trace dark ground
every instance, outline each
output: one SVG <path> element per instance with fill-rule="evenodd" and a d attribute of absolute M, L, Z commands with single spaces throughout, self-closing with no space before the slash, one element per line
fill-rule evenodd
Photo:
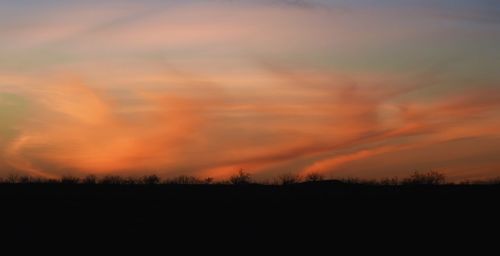
<path fill-rule="evenodd" d="M 377 186 L 346 184 L 332 184 L 326 183 L 298 184 L 286 186 L 245 185 L 241 186 L 221 185 L 121 185 L 49 184 L 0 184 L 1 226 L 3 247 L 19 243 L 40 248 L 63 245 L 78 248 L 86 248 L 103 245 L 122 249 L 131 246 L 142 246 L 154 248 L 182 248 L 187 252 L 201 247 L 226 248 L 236 246 L 242 248 L 253 248 L 265 245 L 280 246 L 288 250 L 300 245 L 323 246 L 334 248 L 346 247 L 353 242 L 358 242 L 359 247 L 376 246 L 389 250 L 396 244 L 414 247 L 445 245 L 456 247 L 469 245 L 474 241 L 485 246 L 497 244 L 500 219 L 499 209 L 500 186 L 493 185 L 443 186 Z M 27 248 L 17 247 L 21 251 Z"/>

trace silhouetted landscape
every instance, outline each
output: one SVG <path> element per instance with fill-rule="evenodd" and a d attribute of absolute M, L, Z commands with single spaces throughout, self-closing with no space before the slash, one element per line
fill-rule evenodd
<path fill-rule="evenodd" d="M 243 246 L 247 244 L 270 245 L 311 242 L 335 244 L 356 240 L 388 239 L 395 242 L 408 242 L 423 231 L 426 242 L 439 241 L 444 237 L 458 239 L 469 237 L 485 225 L 493 229 L 498 223 L 497 206 L 500 193 L 500 182 L 496 180 L 477 182 L 447 183 L 444 175 L 436 172 L 416 173 L 404 179 L 393 178 L 374 181 L 365 181 L 356 179 L 330 180 L 319 174 L 311 174 L 305 177 L 289 174 L 283 175 L 268 183 L 254 183 L 251 175 L 242 170 L 225 181 L 183 176 L 164 180 L 154 174 L 136 178 L 126 178 L 115 176 L 64 177 L 60 179 L 46 179 L 23 176 L 12 176 L 2 179 L 0 187 L 3 225 L 2 232 L 6 240 L 27 243 L 58 243 L 78 246 L 83 240 L 93 245 L 100 244 L 122 246 L 126 244 L 180 244 L 218 243 Z"/>
<path fill-rule="evenodd" d="M 280 255 L 300 255 L 298 247 L 306 247 L 304 255 L 357 254 L 361 249 L 366 254 L 439 254 L 433 248 L 457 249 L 474 244 L 473 254 L 496 245 L 500 222 L 500 0 L 91 0 L 0 0 L 0 256 L 23 255 L 34 249 L 39 256 L 64 248 L 64 256 L 89 251 L 85 255 L 119 255 L 138 247 L 140 256 L 156 250 L 155 255 L 191 255 L 248 254 L 272 254 L 262 247 L 275 247 Z"/>

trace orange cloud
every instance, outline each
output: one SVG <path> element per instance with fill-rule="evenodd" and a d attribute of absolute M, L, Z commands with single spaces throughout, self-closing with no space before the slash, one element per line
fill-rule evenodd
<path fill-rule="evenodd" d="M 1 10 L 11 15 L 0 15 L 2 42 L 0 52 L 0 93 L 14 94 L 29 103 L 29 112 L 20 114 L 11 106 L 0 106 L 0 125 L 7 127 L 0 129 L 0 166 L 37 175 L 49 175 L 124 172 L 130 174 L 152 172 L 164 175 L 189 174 L 224 177 L 242 167 L 262 177 L 284 171 L 336 171 L 340 168 L 387 155 L 395 158 L 417 148 L 436 149 L 438 144 L 465 138 L 477 138 L 481 141 L 499 137 L 500 97 L 496 72 L 498 43 L 490 36 L 498 30 L 490 24 L 463 25 L 471 19 L 450 19 L 433 14 L 426 8 L 399 6 L 395 12 L 382 6 L 346 5 L 341 3 L 305 4 L 292 1 L 147 1 L 120 1 L 120 3 L 76 3 L 57 5 L 49 2 L 35 5 L 12 3 Z M 467 37 L 480 44 L 453 44 Z M 472 170 L 479 160 L 464 163 L 454 159 Z M 430 165 L 437 164 L 444 153 L 438 153 Z M 493 148 L 485 148 L 476 141 L 486 156 Z"/>
<path fill-rule="evenodd" d="M 75 78 L 59 79 L 49 78 L 36 86 L 19 86 L 18 92 L 31 100 L 35 106 L 31 117 L 18 124 L 20 130 L 15 139 L 3 143 L 6 161 L 14 168 L 36 175 L 47 175 L 123 172 L 140 174 L 145 171 L 171 175 L 183 173 L 226 178 L 241 167 L 260 175 L 290 169 L 306 173 L 314 171 L 329 172 L 348 164 L 386 154 L 392 154 L 460 138 L 482 136 L 498 136 L 498 114 L 500 107 L 496 100 L 500 94 L 497 90 L 476 90 L 472 93 L 437 97 L 433 101 L 401 97 L 426 87 L 410 84 L 407 77 L 370 77 L 352 78 L 328 74 L 288 71 L 283 73 L 265 70 L 256 76 L 265 77 L 262 91 L 247 93 L 244 87 L 233 88 L 213 76 L 209 78 L 190 73 L 172 72 L 161 75 L 163 85 L 156 88 L 138 88 L 134 87 L 98 89 L 87 81 Z"/>
<path fill-rule="evenodd" d="M 117 171 L 135 169 L 150 169 L 170 163 L 175 160 L 177 149 L 196 133 L 196 126 L 203 122 L 202 111 L 198 103 L 186 99 L 165 95 L 147 97 L 143 99 L 151 109 L 136 118 L 118 113 L 120 106 L 97 91 L 77 81 L 72 80 L 58 86 L 47 86 L 42 93 L 35 92 L 37 104 L 43 111 L 38 113 L 23 129 L 18 138 L 6 149 L 9 161 L 14 167 L 36 174 L 50 174 L 50 168 L 58 169 L 62 168 L 90 172 Z M 43 171 L 33 166 L 35 162 L 45 163 L 48 167 Z"/>
<path fill-rule="evenodd" d="M 363 159 L 377 155 L 402 149 L 402 147 L 394 146 L 384 146 L 386 147 L 374 148 L 376 149 L 363 150 L 353 153 L 338 156 L 318 161 L 312 164 L 303 170 L 302 173 L 305 174 L 321 172 L 329 171 L 333 171 L 344 164 L 358 160 Z"/>

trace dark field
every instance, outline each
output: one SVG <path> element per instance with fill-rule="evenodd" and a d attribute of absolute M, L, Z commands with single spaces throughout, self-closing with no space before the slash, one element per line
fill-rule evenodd
<path fill-rule="evenodd" d="M 344 246 L 349 242 L 370 242 L 382 247 L 394 244 L 405 244 L 415 246 L 443 245 L 444 241 L 451 241 L 453 247 L 469 244 L 474 240 L 486 244 L 495 241 L 500 217 L 498 208 L 500 192 L 500 185 L 408 185 L 352 184 L 335 181 L 319 181 L 286 185 L 242 184 L 238 185 L 212 184 L 183 185 L 179 184 L 62 184 L 58 183 L 22 184 L 0 184 L 0 195 L 3 243 L 8 244 L 15 242 L 44 247 L 61 245 L 85 248 L 102 245 L 124 249 L 129 246 L 162 247 L 180 247 L 187 252 L 205 244 L 209 248 L 225 248 L 232 245 L 241 248 L 253 248 L 265 245 L 280 246 L 289 250 L 299 245 L 312 244 L 331 247 Z"/>

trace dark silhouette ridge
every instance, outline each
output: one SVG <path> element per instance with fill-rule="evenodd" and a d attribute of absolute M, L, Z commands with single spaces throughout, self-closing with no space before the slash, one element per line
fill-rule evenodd
<path fill-rule="evenodd" d="M 352 241 L 358 242 L 380 240 L 401 244 L 419 240 L 419 233 L 425 232 L 425 241 L 443 242 L 444 237 L 454 239 L 455 244 L 462 239 L 486 238 L 480 229 L 484 227 L 491 229 L 498 228 L 500 212 L 497 208 L 500 194 L 500 184 L 495 181 L 457 184 L 446 183 L 443 175 L 436 173 L 416 173 L 405 179 L 385 179 L 378 181 L 366 181 L 355 179 L 328 180 L 320 175 L 301 177 L 288 174 L 279 177 L 272 183 L 261 184 L 254 182 L 248 173 L 242 170 L 226 181 L 216 181 L 185 176 L 163 180 L 155 175 L 133 178 L 114 176 L 97 177 L 91 176 L 82 178 L 66 177 L 56 180 L 14 176 L 4 179 L 0 185 L 0 195 L 3 243 L 20 242 L 27 244 L 68 244 L 81 247 L 82 240 L 89 247 L 100 243 L 122 249 L 135 245 L 150 246 L 155 245 L 164 248 L 186 244 L 185 250 L 196 248 L 201 244 L 210 244 L 209 248 L 222 248 L 230 245 L 242 248 L 250 248 L 266 245 L 282 245 L 321 244 L 333 247 Z"/>

